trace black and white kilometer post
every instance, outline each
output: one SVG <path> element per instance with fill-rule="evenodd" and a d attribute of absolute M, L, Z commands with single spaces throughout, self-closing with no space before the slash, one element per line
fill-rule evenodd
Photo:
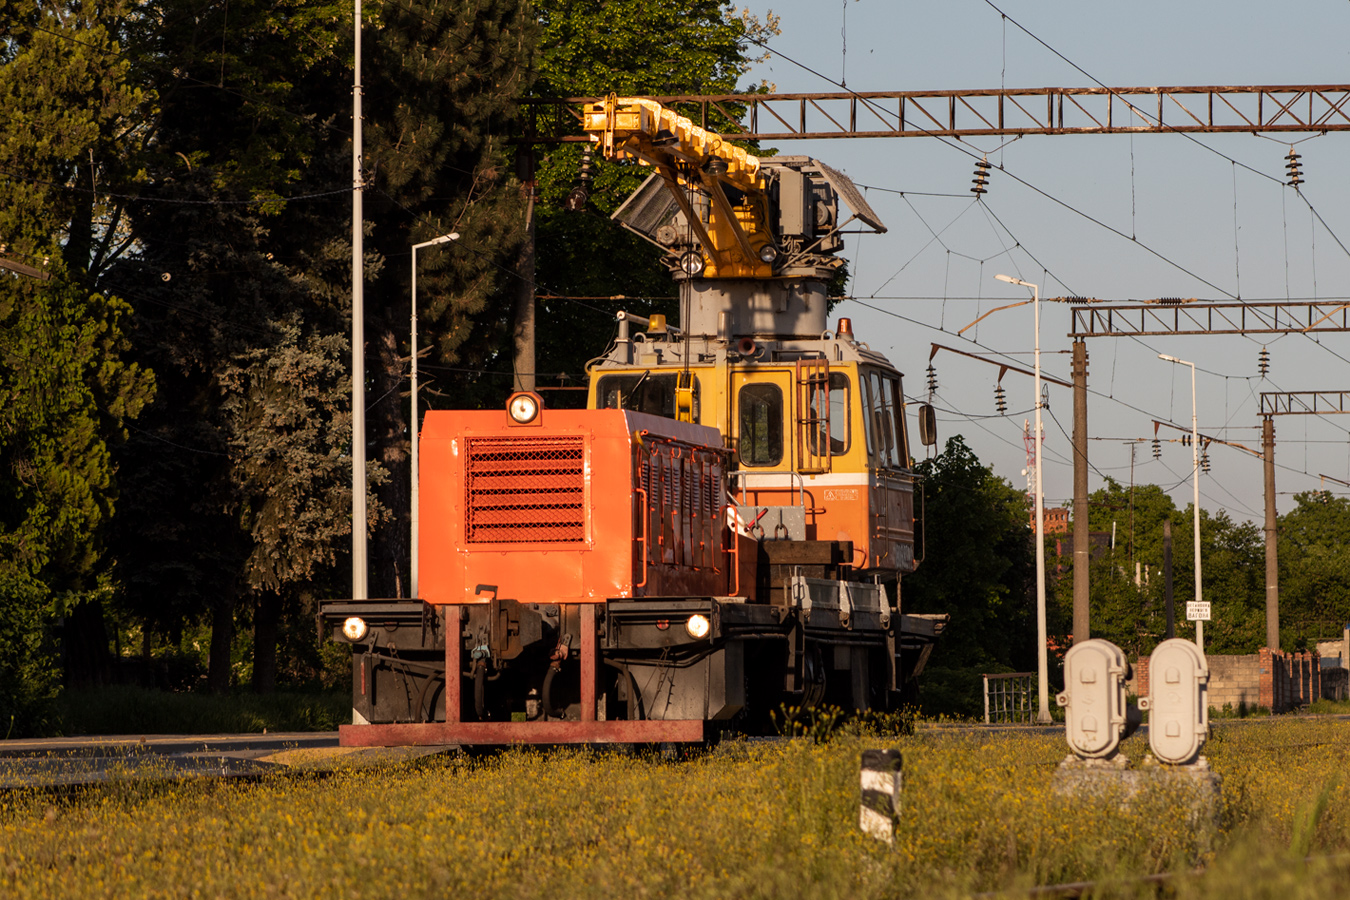
<path fill-rule="evenodd" d="M 894 830 L 899 817 L 902 776 L 902 757 L 899 750 L 866 750 L 861 753 L 860 784 L 861 791 L 859 826 L 864 833 L 890 844 L 894 843 Z"/>

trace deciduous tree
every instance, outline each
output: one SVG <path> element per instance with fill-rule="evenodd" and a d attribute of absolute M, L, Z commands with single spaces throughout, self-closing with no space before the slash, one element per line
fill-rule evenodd
<path fill-rule="evenodd" d="M 1313 649 L 1317 640 L 1340 636 L 1344 624 L 1350 621 L 1350 558 L 1345 549 L 1350 543 L 1350 499 L 1329 496 L 1319 491 L 1295 495 L 1296 506 L 1280 518 L 1278 526 L 1279 543 L 1281 644 L 1284 649 Z"/>
<path fill-rule="evenodd" d="M 1025 670 L 1034 666 L 1035 630 L 1033 533 L 1029 528 L 1027 497 L 983 465 L 958 435 L 949 438 L 942 453 L 918 464 L 917 471 L 923 478 L 923 561 L 916 573 L 901 580 L 901 605 L 904 612 L 941 612 L 951 617 L 921 679 L 923 704 L 926 711 L 973 715 L 981 708 L 981 673 Z"/>
<path fill-rule="evenodd" d="M 552 384 L 558 374 L 584 379 L 584 362 L 601 354 L 614 326 L 612 313 L 625 308 L 643 315 L 658 312 L 677 322 L 676 288 L 661 261 L 659 250 L 608 218 L 652 172 L 636 163 L 604 163 L 596 153 L 591 161 L 594 178 L 584 210 L 565 211 L 564 200 L 578 183 L 582 156 L 589 145 L 572 143 L 551 147 L 538 163 L 537 282 L 549 298 L 539 303 L 538 373 Z M 757 51 L 752 41 L 776 32 L 776 20 L 771 14 L 763 22 L 721 0 L 704 0 L 676 5 L 648 0 L 616 0 L 600 5 L 582 0 L 565 0 L 539 8 L 541 32 L 533 97 L 630 96 L 734 93 Z M 718 129 L 727 125 L 715 111 L 708 127 Z"/>

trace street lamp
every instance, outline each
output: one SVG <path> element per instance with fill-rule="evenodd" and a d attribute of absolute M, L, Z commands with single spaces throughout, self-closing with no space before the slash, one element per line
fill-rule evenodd
<path fill-rule="evenodd" d="M 1164 354 L 1159 354 L 1160 359 L 1177 364 L 1185 365 L 1191 367 L 1192 395 L 1192 439 L 1194 496 L 1193 500 L 1194 522 L 1195 588 L 1195 601 L 1202 601 L 1202 580 L 1200 530 L 1200 511 L 1198 478 L 1200 473 L 1195 378 L 1195 364 Z M 1196 619 L 1196 643 L 1203 654 L 1203 620 Z"/>
<path fill-rule="evenodd" d="M 1035 398 L 1035 452 L 1036 456 L 1035 481 L 1036 571 L 1038 664 L 1038 723 L 1049 724 L 1052 720 L 1049 708 L 1044 541 L 1044 501 L 1042 471 L 1042 433 L 1041 370 L 1039 330 L 1040 322 L 1039 286 L 1004 274 L 997 274 L 996 279 L 1007 283 L 1030 287 L 1033 291 L 1035 334 L 1035 376 L 1034 380 Z"/>
<path fill-rule="evenodd" d="M 419 438 L 418 373 L 417 280 L 417 250 L 457 240 L 461 235 L 452 232 L 412 246 L 411 281 L 411 314 L 410 335 L 411 363 L 410 436 L 411 444 L 410 467 L 411 486 L 410 497 L 410 596 L 415 600 L 419 595 L 419 518 L 420 506 L 419 483 Z"/>
<path fill-rule="evenodd" d="M 351 345 L 352 365 L 352 599 L 366 600 L 368 594 L 365 400 L 364 383 L 363 225 L 362 120 L 361 53 L 362 11 L 361 0 L 354 0 L 354 61 L 352 154 L 353 174 L 352 197 L 352 333 Z"/>

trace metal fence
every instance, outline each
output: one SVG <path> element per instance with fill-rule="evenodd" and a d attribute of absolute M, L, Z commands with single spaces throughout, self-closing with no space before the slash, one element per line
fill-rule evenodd
<path fill-rule="evenodd" d="M 986 724 L 1034 722 L 1038 709 L 1035 697 L 1036 672 L 983 674 L 984 702 L 984 720 Z"/>

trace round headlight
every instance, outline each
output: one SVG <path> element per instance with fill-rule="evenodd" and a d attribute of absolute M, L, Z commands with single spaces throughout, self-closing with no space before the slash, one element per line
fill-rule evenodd
<path fill-rule="evenodd" d="M 706 616 L 699 614 L 695 614 L 688 619 L 686 623 L 686 629 L 690 636 L 699 639 L 706 637 L 710 630 L 710 624 L 709 620 Z"/>
<path fill-rule="evenodd" d="M 705 269 L 705 261 L 701 253 L 694 251 L 689 251 L 682 255 L 679 262 L 680 267 L 688 276 L 698 276 Z"/>
<path fill-rule="evenodd" d="M 779 253 L 776 247 L 771 244 L 766 244 L 760 248 L 758 254 L 761 261 L 767 264 L 772 264 L 778 259 Z"/>
<path fill-rule="evenodd" d="M 346 619 L 343 624 L 342 628 L 344 636 L 349 640 L 354 642 L 359 641 L 367 635 L 368 631 L 368 626 L 364 619 L 354 616 Z"/>
<path fill-rule="evenodd" d="M 539 405 L 537 400 L 533 395 L 526 393 L 519 393 L 512 397 L 508 404 L 508 414 L 515 422 L 523 424 L 533 421 L 539 413 Z"/>

